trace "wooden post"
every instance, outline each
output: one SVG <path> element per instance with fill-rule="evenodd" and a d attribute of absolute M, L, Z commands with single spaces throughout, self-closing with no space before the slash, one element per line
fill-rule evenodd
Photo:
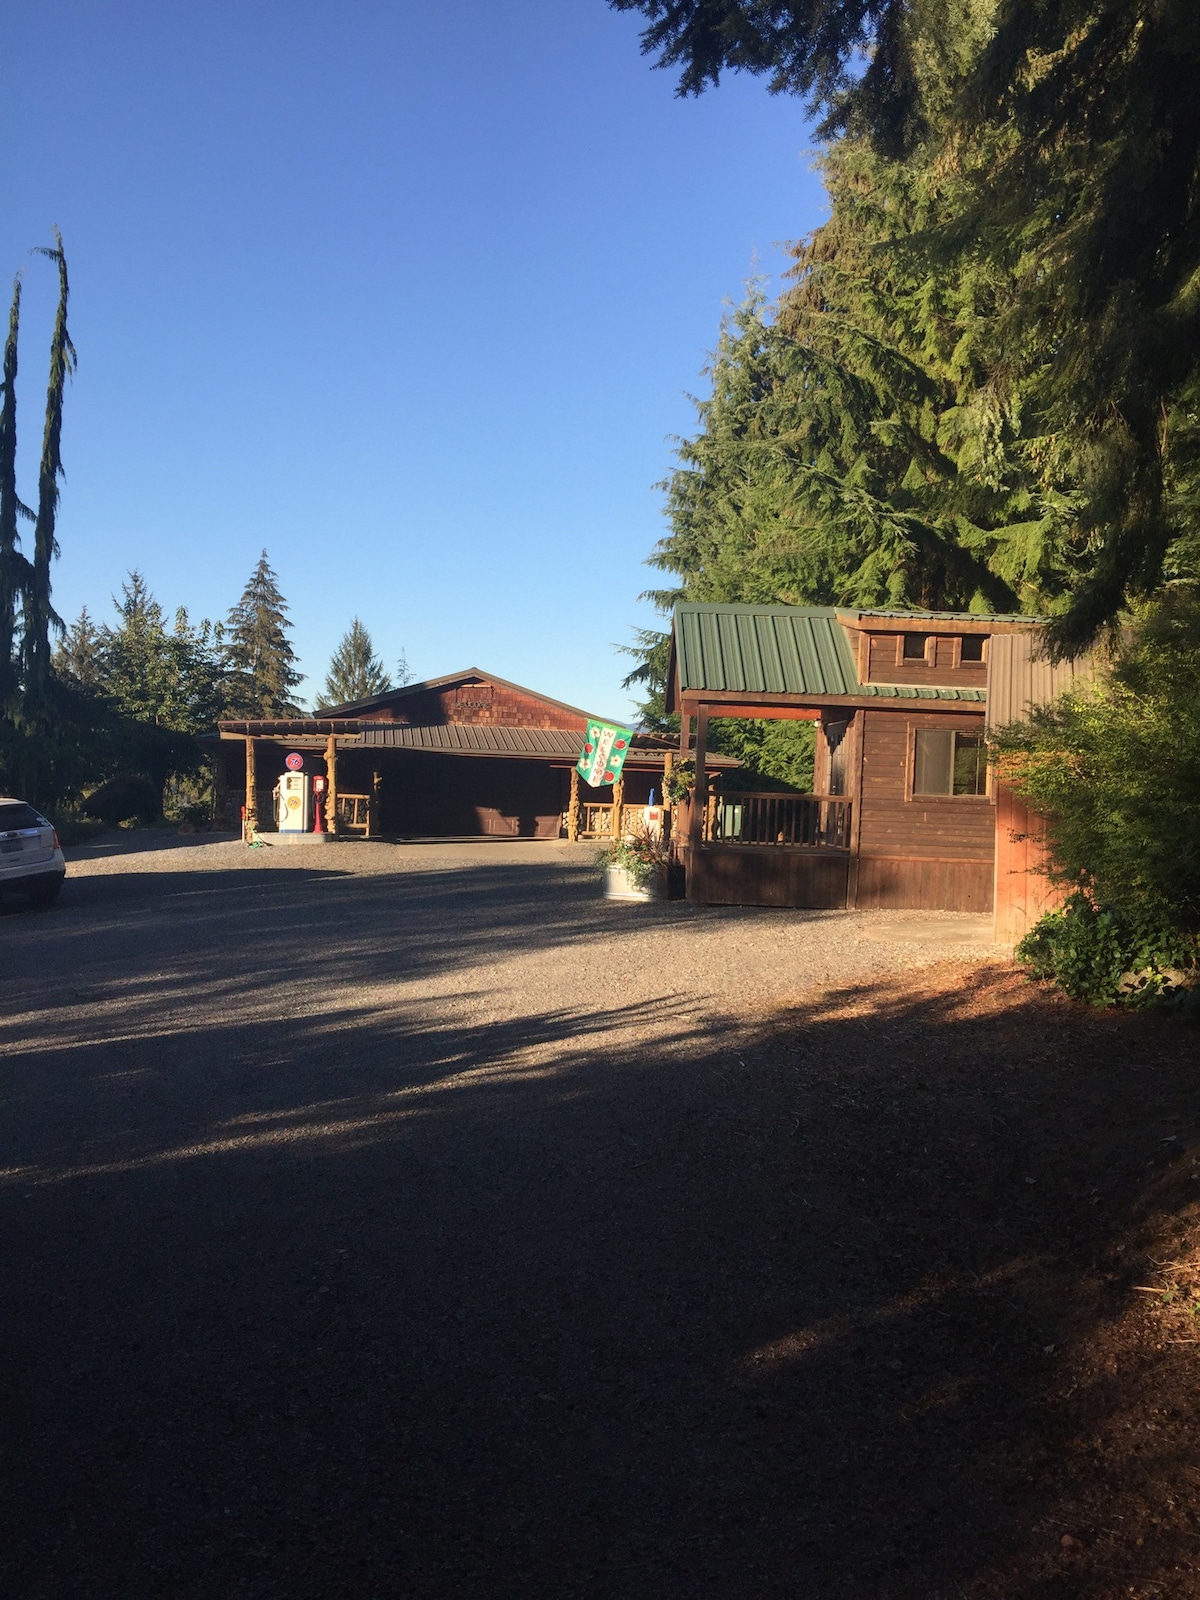
<path fill-rule="evenodd" d="M 246 735 L 245 787 L 245 811 L 243 825 L 243 840 L 248 841 L 257 831 L 258 820 L 257 811 L 255 744 L 252 736 Z"/>
<path fill-rule="evenodd" d="M 664 846 L 669 845 L 672 833 L 673 804 L 668 791 L 674 764 L 674 751 L 668 750 L 664 753 L 663 772 L 663 784 L 661 804 L 662 818 L 662 841 Z"/>
<path fill-rule="evenodd" d="M 214 828 L 220 828 L 223 822 L 227 799 L 227 787 L 223 745 L 218 744 L 214 759 L 212 786 L 212 801 L 211 824 Z"/>
<path fill-rule="evenodd" d="M 372 772 L 372 781 L 371 792 L 368 800 L 367 823 L 367 838 L 377 837 L 379 830 L 379 822 L 381 775 L 377 770 Z"/>
<path fill-rule="evenodd" d="M 335 837 L 338 833 L 337 796 L 337 773 L 336 769 L 337 753 L 336 738 L 332 734 L 328 737 L 325 754 L 327 770 L 327 780 L 325 806 L 326 833 Z"/>
<path fill-rule="evenodd" d="M 612 791 L 613 800 L 612 815 L 612 837 L 616 840 L 620 840 L 623 834 L 621 818 L 624 798 L 624 780 L 622 775 L 614 784 Z"/>
<path fill-rule="evenodd" d="M 580 818 L 580 775 L 577 766 L 571 769 L 570 786 L 570 795 L 567 816 L 567 841 L 573 843 L 578 841 Z"/>
<path fill-rule="evenodd" d="M 705 767 L 705 760 L 709 713 L 706 705 L 701 704 L 697 709 L 694 757 L 695 763 L 695 781 L 692 804 L 689 846 L 694 857 L 702 845 L 707 798 L 707 787 Z"/>
<path fill-rule="evenodd" d="M 849 846 L 850 854 L 847 877 L 847 909 L 856 909 L 858 900 L 864 759 L 865 754 L 866 712 L 861 709 L 854 712 L 846 736 L 855 738 L 848 764 L 849 769 L 847 789 L 851 807 Z"/>

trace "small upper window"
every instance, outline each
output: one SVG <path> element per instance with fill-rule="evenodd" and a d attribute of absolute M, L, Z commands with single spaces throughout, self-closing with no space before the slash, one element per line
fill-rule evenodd
<path fill-rule="evenodd" d="M 987 636 L 983 634 L 972 634 L 962 636 L 960 660 L 964 662 L 981 662 L 984 657 L 984 643 Z"/>
<path fill-rule="evenodd" d="M 917 729 L 915 737 L 915 754 L 913 780 L 913 796 L 978 796 L 986 794 L 987 770 L 986 748 L 982 732 L 967 732 L 936 729 Z"/>
<path fill-rule="evenodd" d="M 928 636 L 920 633 L 905 633 L 903 637 L 903 659 L 907 661 L 924 661 L 926 657 L 926 645 Z"/>

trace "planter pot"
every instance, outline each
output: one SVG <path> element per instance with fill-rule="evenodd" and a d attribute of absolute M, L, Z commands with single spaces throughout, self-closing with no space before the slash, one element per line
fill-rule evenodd
<path fill-rule="evenodd" d="M 604 893 L 606 899 L 637 901 L 648 901 L 662 898 L 662 893 L 658 874 L 652 876 L 647 882 L 640 884 L 635 880 L 627 869 L 619 866 L 609 866 L 605 868 L 604 879 L 605 884 Z"/>

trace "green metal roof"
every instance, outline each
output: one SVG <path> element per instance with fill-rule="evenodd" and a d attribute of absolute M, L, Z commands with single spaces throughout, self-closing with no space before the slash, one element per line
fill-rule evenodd
<path fill-rule="evenodd" d="M 838 607 L 838 614 L 849 619 L 873 618 L 982 623 L 1011 623 L 1034 624 L 1045 622 L 1045 618 L 1020 614 L 1001 614 L 969 612 L 930 611 L 926 610 Z"/>
<path fill-rule="evenodd" d="M 984 689 L 860 683 L 850 644 L 833 608 L 680 603 L 674 614 L 674 641 L 681 694 L 716 691 L 805 696 L 833 696 L 985 702 Z"/>

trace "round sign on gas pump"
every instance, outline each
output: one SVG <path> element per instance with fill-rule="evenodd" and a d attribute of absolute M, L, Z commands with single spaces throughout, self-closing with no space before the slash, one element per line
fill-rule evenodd
<path fill-rule="evenodd" d="M 303 769 L 304 761 L 303 755 L 298 752 L 290 752 L 285 759 L 285 765 L 289 771 L 299 771 Z"/>

